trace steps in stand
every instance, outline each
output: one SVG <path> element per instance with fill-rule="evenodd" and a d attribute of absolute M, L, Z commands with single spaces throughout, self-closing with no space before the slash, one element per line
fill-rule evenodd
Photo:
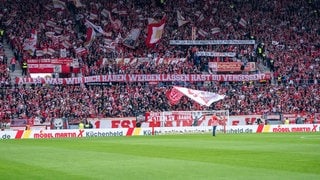
<path fill-rule="evenodd" d="M 14 53 L 12 49 L 11 49 L 9 44 L 4 40 L 3 47 L 5 51 L 5 54 L 8 60 L 7 62 L 8 64 L 9 69 L 10 67 L 10 73 L 11 83 L 14 84 L 15 80 L 16 77 L 20 77 L 22 73 L 22 70 L 20 65 L 18 61 L 17 62 L 15 66 L 15 70 L 13 73 L 11 70 L 11 66 L 10 61 L 13 56 L 14 58 Z"/>

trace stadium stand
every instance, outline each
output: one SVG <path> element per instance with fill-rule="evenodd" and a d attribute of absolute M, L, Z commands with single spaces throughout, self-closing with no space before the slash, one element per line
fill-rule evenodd
<path fill-rule="evenodd" d="M 210 0 L 199 1 L 191 0 L 158 1 L 140 0 L 81 1 L 47 0 L 36 1 L 20 0 L 2 0 L 0 11 L 0 28 L 4 30 L 0 54 L 2 56 L 0 74 L 1 82 L 0 119 L 7 120 L 12 118 L 40 116 L 48 121 L 54 117 L 80 118 L 85 117 L 123 117 L 132 116 L 149 111 L 228 109 L 231 115 L 248 114 L 261 114 L 267 112 L 277 112 L 311 114 L 320 112 L 320 29 L 319 22 L 320 0 L 297 1 L 285 0 L 278 1 L 230 0 L 226 1 Z M 66 77 L 80 77 L 97 75 L 120 74 L 214 74 L 208 65 L 209 62 L 239 62 L 244 66 L 251 62 L 257 63 L 257 70 L 250 72 L 241 70 L 233 73 L 242 74 L 270 73 L 270 79 L 265 81 L 221 82 L 217 81 L 207 82 L 124 82 L 96 83 L 76 85 L 54 85 L 40 84 L 18 85 L 14 80 L 16 76 L 9 72 L 10 62 L 3 51 L 12 51 L 19 65 L 29 59 L 73 58 L 77 65 L 64 74 L 52 73 L 52 76 Z M 184 97 L 178 105 L 169 105 L 165 94 L 173 85 L 179 85 L 201 90 L 206 90 L 226 95 L 225 100 L 212 104 L 209 108 L 201 106 Z M 188 45 L 182 46 L 169 44 L 171 40 L 254 40 L 256 44 L 242 44 Z M 146 42 L 148 35 L 147 27 L 150 22 L 165 20 L 165 27 L 159 42 L 150 47 Z M 228 56 L 209 57 L 199 56 L 198 52 L 214 52 L 230 53 Z M 162 58 L 169 61 L 164 63 L 153 60 Z M 172 63 L 172 58 L 185 60 Z M 32 77 L 30 71 L 26 77 Z M 80 71 L 75 72 L 76 66 Z"/>

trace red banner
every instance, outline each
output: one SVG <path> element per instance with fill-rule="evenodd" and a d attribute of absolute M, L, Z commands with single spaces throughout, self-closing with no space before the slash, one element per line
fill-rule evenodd
<path fill-rule="evenodd" d="M 32 84 L 36 83 L 49 84 L 76 84 L 93 83 L 116 82 L 177 82 L 175 81 L 184 82 L 193 82 L 216 81 L 231 81 L 236 82 L 236 81 L 240 82 L 245 81 L 252 81 L 267 80 L 271 79 L 270 73 L 259 73 L 261 74 L 244 75 L 222 74 L 223 75 L 203 74 L 129 74 L 107 75 L 89 76 L 85 77 L 65 78 L 38 78 L 16 77 L 16 84 Z"/>
<path fill-rule="evenodd" d="M 244 66 L 244 69 L 241 69 L 241 67 L 243 63 L 241 62 L 209 62 L 209 69 L 210 67 L 212 71 L 217 72 L 234 72 L 245 71 L 249 72 L 250 71 L 254 71 L 256 70 L 256 66 L 254 62 L 248 62 L 246 66 Z"/>

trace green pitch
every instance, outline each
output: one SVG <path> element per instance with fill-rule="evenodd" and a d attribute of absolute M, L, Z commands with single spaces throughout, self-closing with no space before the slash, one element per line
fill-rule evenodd
<path fill-rule="evenodd" d="M 320 133 L 300 133 L 280 134 L 219 134 L 215 138 L 209 134 L 187 135 L 150 136 L 116 137 L 72 139 L 48 139 L 0 140 L 0 179 L 42 179 L 52 179 L 56 180 L 71 179 L 102 179 L 129 180 L 133 179 L 158 180 L 172 179 L 176 180 L 229 179 L 268 179 L 272 180 L 279 179 L 284 180 L 303 179 L 307 180 L 320 179 Z"/>

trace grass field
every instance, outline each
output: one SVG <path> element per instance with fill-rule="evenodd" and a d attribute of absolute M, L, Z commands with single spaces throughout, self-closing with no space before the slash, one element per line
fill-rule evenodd
<path fill-rule="evenodd" d="M 177 180 L 214 179 L 282 179 L 303 179 L 307 180 L 320 179 L 320 133 L 298 133 L 282 134 L 268 133 L 266 134 L 219 134 L 215 138 L 208 134 L 188 135 L 150 136 L 116 137 L 70 139 L 44 139 L 4 140 L 0 141 L 0 179 L 78 179 L 139 179 L 156 180 L 173 179 Z"/>

